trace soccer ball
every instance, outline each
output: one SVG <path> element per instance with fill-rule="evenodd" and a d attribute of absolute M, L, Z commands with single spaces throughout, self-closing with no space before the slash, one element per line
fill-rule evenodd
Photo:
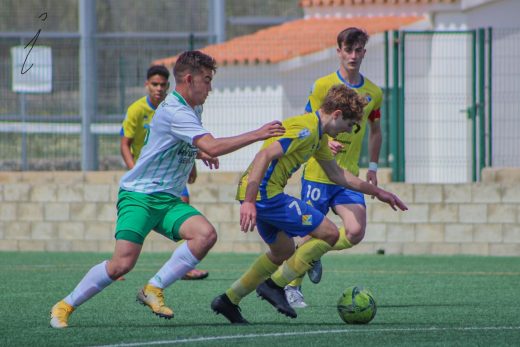
<path fill-rule="evenodd" d="M 338 300 L 337 307 L 339 315 L 344 322 L 348 324 L 367 324 L 375 317 L 377 309 L 375 300 L 370 290 L 362 288 L 364 287 L 353 286 L 346 289 Z"/>

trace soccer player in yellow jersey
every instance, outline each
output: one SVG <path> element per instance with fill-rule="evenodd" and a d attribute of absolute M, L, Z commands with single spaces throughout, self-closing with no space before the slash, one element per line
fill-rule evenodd
<path fill-rule="evenodd" d="M 377 166 L 382 140 L 380 124 L 380 109 L 382 101 L 382 90 L 360 73 L 360 67 L 366 52 L 365 46 L 369 38 L 368 34 L 362 29 L 351 27 L 340 32 L 337 37 L 339 65 L 339 69 L 335 72 L 315 80 L 305 111 L 310 112 L 317 110 L 323 101 L 327 92 L 333 85 L 343 84 L 355 91 L 366 99 L 367 103 L 364 109 L 363 115 L 357 127 L 350 133 L 342 133 L 329 139 L 329 146 L 332 151 L 339 166 L 356 176 L 360 173 L 358 164 L 362 147 L 362 143 L 367 127 L 370 131 L 368 137 L 370 161 L 366 178 L 368 182 L 377 186 Z M 346 233 L 346 239 L 345 248 L 349 248 L 361 242 L 365 234 L 366 222 L 366 206 L 363 194 L 338 185 L 328 178 L 325 172 L 316 160 L 311 158 L 305 167 L 303 172 L 301 198 L 326 215 L 331 208 L 342 220 L 344 227 L 341 231 Z M 301 284 L 304 277 L 300 277 L 285 288 L 287 299 L 293 307 L 302 308 L 307 306 L 301 291 Z M 314 283 L 318 283 L 321 279 L 322 269 L 321 263 L 319 259 L 308 272 L 310 280 Z"/>
<path fill-rule="evenodd" d="M 318 111 L 286 119 L 282 124 L 286 131 L 284 135 L 266 140 L 247 170 L 243 175 L 238 186 L 237 199 L 241 202 L 240 215 L 241 230 L 245 232 L 254 230 L 256 226 L 260 235 L 269 247 L 269 251 L 260 256 L 244 274 L 224 293 L 213 299 L 211 306 L 213 311 L 226 317 L 233 324 L 248 324 L 247 320 L 241 315 L 238 305 L 243 298 L 255 289 L 260 297 L 266 300 L 284 315 L 294 318 L 298 315 L 287 301 L 285 296 L 284 287 L 293 280 L 307 271 L 313 262 L 337 245 L 342 245 L 348 241 L 333 223 L 321 212 L 305 202 L 284 193 L 284 189 L 290 176 L 303 164 L 312 158 L 322 166 L 326 174 L 334 183 L 371 195 L 388 204 L 394 209 L 407 210 L 406 206 L 397 196 L 374 185 L 361 180 L 338 166 L 329 148 L 327 135 L 334 137 L 343 132 L 350 132 L 361 121 L 366 100 L 344 85 L 338 84 L 329 89 L 324 101 Z M 308 235 L 311 239 L 295 251 L 294 236 L 304 237 Z"/>
<path fill-rule="evenodd" d="M 152 119 L 156 109 L 165 98 L 169 87 L 169 78 L 170 74 L 167 68 L 161 65 L 153 65 L 147 71 L 145 86 L 148 95 L 142 97 L 130 105 L 123 121 L 120 133 L 120 149 L 122 157 L 128 169 L 132 169 L 139 157 Z M 186 274 L 182 279 L 189 280 L 197 280 L 206 278 L 210 274 L 205 270 L 193 269 Z M 189 184 L 195 183 L 197 175 L 196 167 L 194 164 L 188 180 Z M 189 193 L 186 186 L 182 193 L 181 198 L 184 202 L 189 203 Z M 125 279 L 121 276 L 120 280 Z"/>

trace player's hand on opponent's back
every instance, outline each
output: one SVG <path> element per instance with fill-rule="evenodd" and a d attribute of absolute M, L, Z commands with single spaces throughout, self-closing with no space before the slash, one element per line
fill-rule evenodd
<path fill-rule="evenodd" d="M 390 192 L 384 190 L 380 188 L 378 194 L 375 195 L 377 199 L 390 205 L 390 206 L 393 210 L 397 210 L 398 207 L 400 210 L 404 211 L 408 210 L 408 207 L 394 194 Z"/>
<path fill-rule="evenodd" d="M 333 155 L 337 155 L 341 150 L 344 146 L 339 142 L 335 140 L 331 140 L 328 142 L 328 146 L 331 151 Z"/>
<path fill-rule="evenodd" d="M 268 123 L 267 123 L 255 131 L 260 139 L 263 140 L 273 137 L 281 136 L 285 133 L 285 129 L 280 121 L 275 120 Z"/>
<path fill-rule="evenodd" d="M 240 221 L 241 231 L 247 232 L 249 231 L 253 231 L 256 225 L 256 207 L 254 202 L 248 202 L 244 201 L 241 205 L 240 210 Z"/>

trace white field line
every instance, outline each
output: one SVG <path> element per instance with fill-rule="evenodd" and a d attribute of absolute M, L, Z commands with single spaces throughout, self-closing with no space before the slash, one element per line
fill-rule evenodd
<path fill-rule="evenodd" d="M 198 337 L 172 340 L 146 341 L 131 343 L 122 343 L 97 346 L 95 347 L 131 347 L 140 346 L 163 345 L 184 344 L 213 341 L 234 340 L 243 340 L 261 338 L 296 336 L 323 335 L 328 334 L 342 334 L 365 333 L 403 332 L 426 332 L 430 331 L 434 332 L 455 331 L 510 330 L 520 330 L 520 326 L 500 326 L 496 327 L 458 327 L 446 328 L 440 327 L 418 328 L 409 328 L 359 329 L 353 330 L 349 329 L 329 330 L 304 331 L 298 332 L 271 333 L 259 334 L 231 335 L 218 336 Z"/>

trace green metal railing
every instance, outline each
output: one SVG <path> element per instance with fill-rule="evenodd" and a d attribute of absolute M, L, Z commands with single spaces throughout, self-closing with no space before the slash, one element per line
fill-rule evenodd
<path fill-rule="evenodd" d="M 492 164 L 492 116 L 491 99 L 492 95 L 491 86 L 492 29 L 486 29 L 455 31 L 393 31 L 392 36 L 392 43 L 387 40 L 389 34 L 385 34 L 385 49 L 392 47 L 392 86 L 387 94 L 390 103 L 389 110 L 389 164 L 392 169 L 392 180 L 401 182 L 406 180 L 405 132 L 410 126 L 410 121 L 406 119 L 406 102 L 407 84 L 410 77 L 407 73 L 409 54 L 411 48 L 407 47 L 410 36 L 461 35 L 469 38 L 470 52 L 467 63 L 469 74 L 468 88 L 469 103 L 465 108 L 471 125 L 470 152 L 471 168 L 470 176 L 472 181 L 480 180 L 480 173 L 483 168 Z M 446 60 L 450 59 L 450 52 L 446 52 Z M 486 84 L 487 86 L 487 101 L 486 98 Z M 458 57 L 451 57 L 451 59 L 458 59 Z M 431 56 L 426 59 L 433 59 Z M 385 63 L 389 63 L 387 58 Z M 384 77 L 388 80 L 388 76 Z"/>

